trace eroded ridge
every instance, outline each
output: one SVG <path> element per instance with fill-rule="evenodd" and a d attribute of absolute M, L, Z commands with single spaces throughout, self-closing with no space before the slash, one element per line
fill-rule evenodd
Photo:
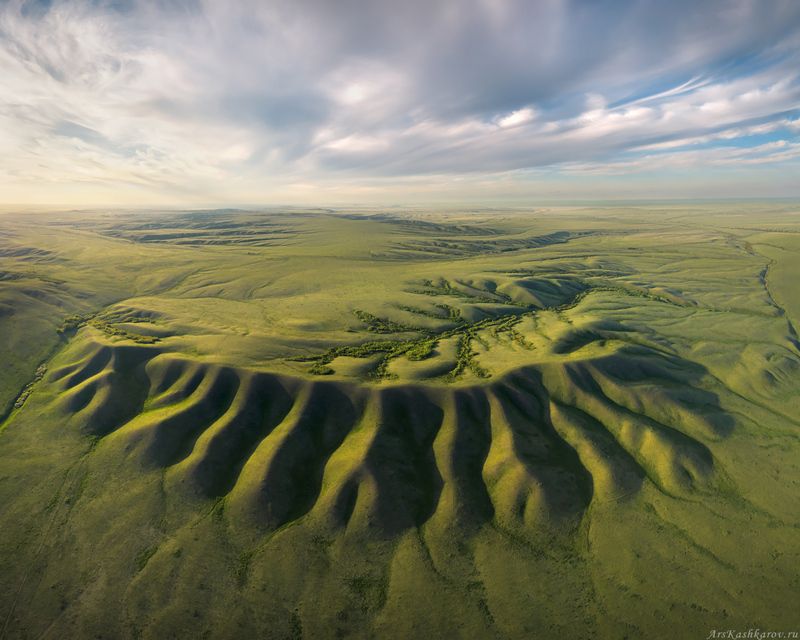
<path fill-rule="evenodd" d="M 339 380 L 308 379 L 206 363 L 164 352 L 156 347 L 84 343 L 83 350 L 73 351 L 74 361 L 51 372 L 43 382 L 58 391 L 57 408 L 75 426 L 145 469 L 164 469 L 167 490 L 198 499 L 226 499 L 226 512 L 263 530 L 273 530 L 304 517 L 331 529 L 359 528 L 390 536 L 431 521 L 468 530 L 490 521 L 521 534 L 540 528 L 575 528 L 592 501 L 624 500 L 636 494 L 647 482 L 669 495 L 688 496 L 715 488 L 715 461 L 709 445 L 730 433 L 734 421 L 720 409 L 716 395 L 701 388 L 702 367 L 645 347 L 630 347 L 590 359 L 525 366 L 484 384 L 462 386 L 407 384 L 369 385 Z"/>

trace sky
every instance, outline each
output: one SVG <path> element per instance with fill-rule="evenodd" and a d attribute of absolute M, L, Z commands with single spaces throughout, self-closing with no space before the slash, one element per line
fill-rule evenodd
<path fill-rule="evenodd" d="M 0 204 L 95 205 L 391 204 L 441 202 L 524 203 L 548 200 L 800 197 L 800 1 L 789 0 L 259 0 L 0 0 Z"/>

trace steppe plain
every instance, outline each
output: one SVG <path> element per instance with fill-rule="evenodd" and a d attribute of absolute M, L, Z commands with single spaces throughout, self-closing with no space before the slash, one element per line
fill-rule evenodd
<path fill-rule="evenodd" d="M 0 213 L 0 638 L 706 638 L 713 629 L 800 630 L 800 214 L 797 203 L 770 202 L 422 211 L 410 209 Z"/>

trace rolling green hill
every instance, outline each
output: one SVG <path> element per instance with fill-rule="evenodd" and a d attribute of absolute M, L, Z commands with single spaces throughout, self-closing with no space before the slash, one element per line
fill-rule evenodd
<path fill-rule="evenodd" d="M 800 213 L 790 205 L 725 205 L 474 212 L 315 211 L 77 212 L 0 216 L 0 577 L 0 638 L 417 638 L 707 638 L 712 629 L 798 630 L 800 587 L 800 294 Z"/>

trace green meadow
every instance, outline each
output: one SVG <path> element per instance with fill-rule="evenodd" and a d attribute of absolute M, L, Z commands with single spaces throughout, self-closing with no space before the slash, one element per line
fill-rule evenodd
<path fill-rule="evenodd" d="M 92 638 L 707 638 L 713 629 L 800 631 L 800 211 L 794 202 L 475 210 L 322 210 L 0 213 L 0 638 Z"/>

